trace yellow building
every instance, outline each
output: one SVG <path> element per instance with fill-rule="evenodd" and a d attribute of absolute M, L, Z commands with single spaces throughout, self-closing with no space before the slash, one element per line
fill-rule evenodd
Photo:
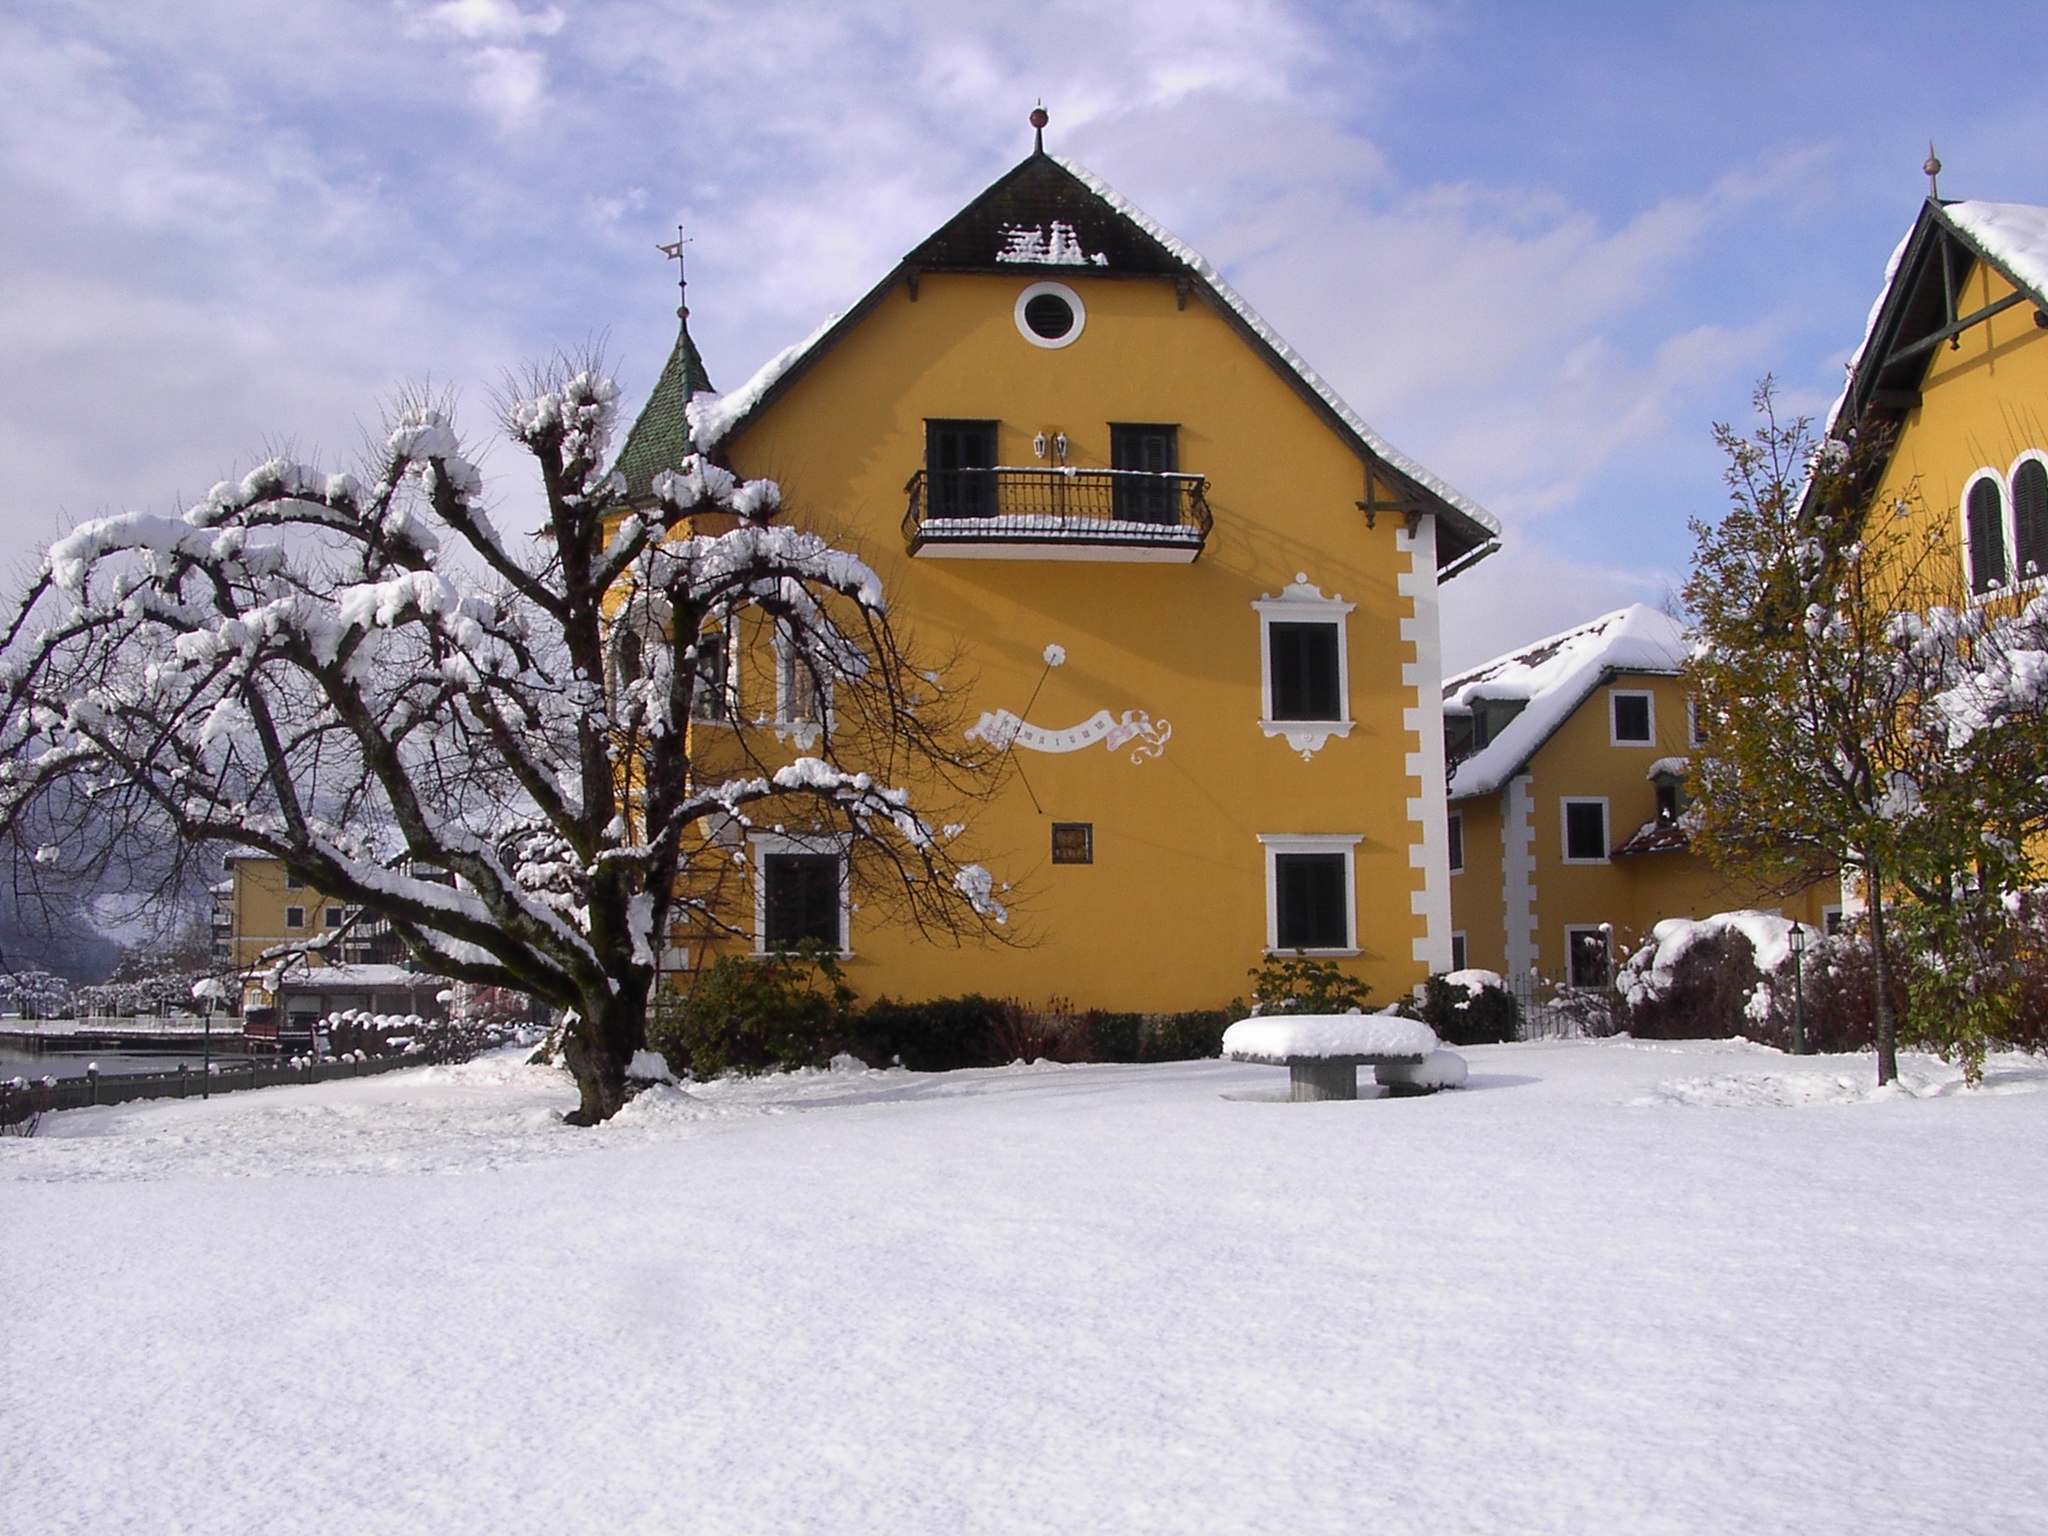
<path fill-rule="evenodd" d="M 838 851 L 793 834 L 752 833 L 754 952 L 813 936 L 836 945 L 859 992 L 910 999 L 975 992 L 1138 1012 L 1221 1006 L 1265 953 L 1302 950 L 1336 959 L 1389 1002 L 1452 961 L 1437 631 L 1437 584 L 1498 546 L 1492 517 L 1378 438 L 1211 267 L 1086 172 L 1039 150 L 993 184 L 839 317 L 725 397 L 711 396 L 686 332 L 620 457 L 634 490 L 696 446 L 743 475 L 780 481 L 786 518 L 857 552 L 881 574 L 895 620 L 928 656 L 957 656 L 974 736 L 1007 749 L 1014 772 L 971 829 L 1024 943 L 952 948 L 865 918 Z M 808 749 L 830 725 L 830 708 L 788 674 L 767 624 L 736 634 L 692 735 L 693 760 L 715 762 L 720 731 L 774 732 L 787 752 Z M 683 936 L 668 963 L 698 966 L 718 947 Z"/>
<path fill-rule="evenodd" d="M 242 975 L 241 1012 L 258 1028 L 282 1015 L 311 1018 L 349 1009 L 396 1013 L 436 1014 L 435 993 L 447 983 L 407 968 L 408 955 L 386 921 L 363 916 L 358 908 L 321 894 L 287 872 L 282 863 L 269 855 L 236 852 L 225 859 L 228 877 L 214 888 L 213 936 L 217 963 Z M 266 954 L 287 946 L 307 945 L 326 939 L 325 947 L 306 950 L 303 961 L 289 968 L 280 997 L 269 990 Z"/>
<path fill-rule="evenodd" d="M 1813 924 L 1825 924 L 1835 892 L 1818 886 L 1787 904 L 1719 874 L 1693 852 L 1683 823 L 1685 778 L 1697 728 L 1680 675 L 1687 649 L 1682 625 L 1655 609 L 1635 604 L 1446 680 L 1444 696 L 1449 802 L 1454 963 L 1519 976 L 1532 972 L 1576 986 L 1607 986 L 1617 963 L 1663 919 L 1762 906 Z"/>
<path fill-rule="evenodd" d="M 1829 427 L 1834 435 L 1891 429 L 1889 452 L 1877 473 L 1871 507 L 1888 510 L 1916 528 L 1940 533 L 1958 554 L 1957 588 L 1975 602 L 2039 590 L 2048 576 L 2048 208 L 1970 201 L 1942 202 L 1930 196 L 1895 255 Z"/>

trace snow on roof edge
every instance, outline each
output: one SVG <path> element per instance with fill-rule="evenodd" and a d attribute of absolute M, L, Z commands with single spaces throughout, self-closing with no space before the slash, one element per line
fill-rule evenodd
<path fill-rule="evenodd" d="M 1355 412 L 1299 353 L 1276 332 L 1198 251 L 1164 228 L 1080 163 L 1056 156 L 1050 158 L 1138 226 L 1206 281 L 1246 324 L 1384 461 L 1468 516 L 1498 538 L 1503 530 L 1497 519 L 1478 504 L 1392 446 Z"/>
<path fill-rule="evenodd" d="M 1442 694 L 1447 704 L 1469 705 L 1473 698 L 1489 696 L 1485 685 L 1493 683 L 1492 697 L 1512 697 L 1526 688 L 1527 704 L 1486 746 L 1457 765 L 1446 793 L 1453 800 L 1494 792 L 1526 764 L 1612 671 L 1673 675 L 1680 671 L 1687 653 L 1682 625 L 1656 609 L 1639 602 L 1495 658 L 1445 681 Z M 1543 652 L 1533 663 L 1522 659 Z"/>

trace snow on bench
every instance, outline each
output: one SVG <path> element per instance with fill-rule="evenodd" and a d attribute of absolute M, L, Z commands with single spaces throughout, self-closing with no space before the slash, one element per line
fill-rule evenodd
<path fill-rule="evenodd" d="M 1438 1050 L 1438 1038 L 1427 1024 L 1388 1012 L 1338 1015 L 1286 1015 L 1245 1019 L 1228 1027 L 1223 1038 L 1223 1055 L 1232 1060 L 1289 1067 L 1291 1100 L 1356 1099 L 1358 1065 L 1374 1065 L 1377 1079 L 1398 1094 L 1422 1093 L 1463 1084 L 1466 1064 L 1454 1053 Z"/>

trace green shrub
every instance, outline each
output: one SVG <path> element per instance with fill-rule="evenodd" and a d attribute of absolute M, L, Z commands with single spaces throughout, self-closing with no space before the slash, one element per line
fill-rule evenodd
<path fill-rule="evenodd" d="M 1134 1063 L 1143 1059 L 1144 1017 L 1136 1013 L 1116 1013 L 1092 1010 L 1083 1016 L 1093 1059 L 1103 1062 Z"/>
<path fill-rule="evenodd" d="M 1223 1032 L 1243 1013 L 1224 1010 L 1196 1010 L 1160 1016 L 1152 1020 L 1142 1040 L 1138 1059 L 1150 1062 L 1207 1059 L 1221 1055 Z"/>
<path fill-rule="evenodd" d="M 1472 986 L 1447 981 L 1443 976 L 1432 976 L 1427 981 L 1421 1003 L 1405 1005 L 1403 1010 L 1429 1024 L 1444 1043 L 1454 1045 L 1473 1045 L 1514 1041 L 1518 1038 L 1521 1018 L 1517 999 L 1503 986 Z"/>
<path fill-rule="evenodd" d="M 1313 959 L 1298 951 L 1293 957 L 1270 956 L 1248 973 L 1253 981 L 1253 1001 L 1248 1011 L 1241 1000 L 1234 1001 L 1231 1010 L 1237 1017 L 1283 1014 L 1341 1014 L 1364 1010 L 1371 987 L 1350 976 L 1332 961 Z"/>
<path fill-rule="evenodd" d="M 658 998 L 648 1029 L 649 1043 L 678 1075 L 705 1080 L 733 1071 L 750 1074 L 767 1070 L 825 1066 L 849 1037 L 853 997 L 832 954 L 808 943 L 794 952 L 761 957 L 721 956 L 698 974 L 689 991 Z"/>

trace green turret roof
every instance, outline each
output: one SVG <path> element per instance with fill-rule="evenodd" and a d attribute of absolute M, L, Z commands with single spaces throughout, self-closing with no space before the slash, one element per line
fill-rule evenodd
<path fill-rule="evenodd" d="M 649 398 L 629 432 L 615 467 L 625 476 L 629 497 L 648 497 L 654 474 L 679 467 L 684 457 L 694 451 L 685 406 L 692 396 L 711 392 L 711 385 L 701 358 L 688 331 L 685 310 L 673 350 Z"/>

